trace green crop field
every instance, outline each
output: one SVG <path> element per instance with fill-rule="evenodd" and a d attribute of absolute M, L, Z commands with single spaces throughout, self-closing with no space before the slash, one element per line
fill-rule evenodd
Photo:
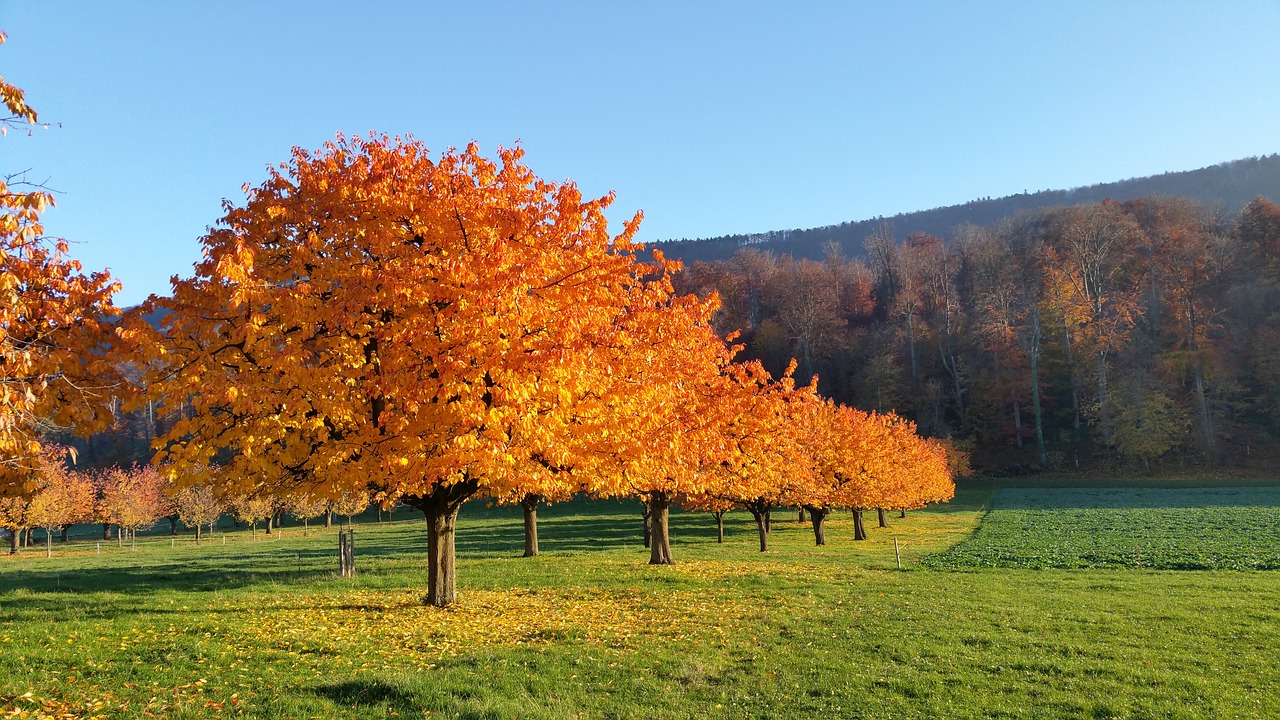
<path fill-rule="evenodd" d="M 1121 567 L 1164 569 L 1280 570 L 1280 487 L 1215 488 L 1142 488 L 1036 489 L 1008 488 L 997 491 L 981 527 L 969 538 L 947 552 L 926 560 L 928 566 L 941 568 L 1002 567 L 1045 568 L 1088 568 Z"/>
<path fill-rule="evenodd" d="M 768 554 L 758 553 L 749 515 L 730 513 L 726 543 L 717 545 L 713 520 L 703 515 L 672 514 L 674 567 L 650 567 L 640 542 L 638 505 L 579 501 L 542 510 L 542 556 L 523 559 L 519 511 L 469 504 L 459 525 L 459 603 L 444 611 L 423 606 L 425 535 L 421 519 L 356 523 L 356 578 L 336 578 L 336 531 L 292 528 L 252 543 L 244 529 L 196 546 L 191 537 L 141 536 L 136 550 L 82 537 L 45 559 L 42 546 L 0 561 L 0 717 L 335 718 L 974 717 L 1258 718 L 1280 716 L 1280 573 L 1251 570 L 1162 570 L 1197 552 L 1213 567 L 1266 567 L 1247 558 L 1275 557 L 1276 489 L 1110 493 L 1078 490 L 963 489 L 954 503 L 898 519 L 855 544 L 847 512 L 830 523 L 827 547 L 814 548 L 809 528 L 778 512 Z M 1050 563 L 954 570 L 1006 542 L 1025 558 L 1045 554 L 1045 541 L 1060 534 L 1123 543 L 1113 564 L 1087 569 L 1054 569 Z M 1124 562 L 1134 536 L 1145 561 Z M 1157 538 L 1186 539 L 1175 549 Z M 904 568 L 897 570 L 895 537 Z"/>

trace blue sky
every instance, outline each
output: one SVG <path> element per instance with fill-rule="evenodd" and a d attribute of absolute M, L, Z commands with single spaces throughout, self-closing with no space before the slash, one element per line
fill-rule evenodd
<path fill-rule="evenodd" d="M 60 191 L 45 227 L 73 242 L 73 253 L 92 269 L 107 267 L 125 284 L 117 302 L 128 305 L 167 289 L 170 275 L 189 275 L 205 228 L 220 218 L 223 197 L 239 202 L 243 182 L 260 183 L 266 166 L 284 161 L 293 145 L 315 148 L 339 132 L 411 133 L 437 151 L 476 140 L 487 150 L 521 141 L 534 172 L 553 180 L 573 179 L 590 196 L 616 190 L 615 221 L 643 208 L 642 240 L 654 240 L 815 226 L 964 202 L 970 199 L 1123 179 L 1280 151 L 1280 42 L 1280 2 L 850 2 L 766 3 L 88 2 L 0 0 L 0 27 L 10 38 L 0 49 L 0 76 L 24 89 L 43 120 L 61 126 L 0 138 L 0 172 L 22 171 Z"/>

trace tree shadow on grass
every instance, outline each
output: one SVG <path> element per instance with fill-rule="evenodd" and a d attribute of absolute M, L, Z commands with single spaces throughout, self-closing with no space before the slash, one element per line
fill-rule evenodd
<path fill-rule="evenodd" d="M 384 681 L 366 680 L 353 680 L 344 682 L 326 684 L 313 688 L 312 692 L 342 708 L 373 707 L 384 707 L 405 717 L 418 717 L 426 710 L 413 694 Z"/>

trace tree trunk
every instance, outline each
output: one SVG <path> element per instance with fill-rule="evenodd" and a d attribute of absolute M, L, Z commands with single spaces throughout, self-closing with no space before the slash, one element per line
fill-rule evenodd
<path fill-rule="evenodd" d="M 1033 418 L 1039 465 L 1043 467 L 1048 464 L 1044 438 L 1039 377 L 1039 350 L 1041 330 L 1040 329 L 1038 311 L 1033 310 L 1032 347 L 1028 350 Z"/>
<path fill-rule="evenodd" d="M 1108 401 L 1107 374 L 1106 353 L 1101 352 L 1097 354 L 1098 372 L 1098 393 L 1100 428 L 1103 441 L 1108 446 L 1112 444 L 1112 438 L 1110 416 Z"/>
<path fill-rule="evenodd" d="M 771 532 L 771 508 L 764 509 L 764 528 L 766 533 Z"/>
<path fill-rule="evenodd" d="M 1198 360 L 1193 372 L 1194 382 L 1201 414 L 1201 423 L 1203 443 L 1206 459 L 1212 462 L 1214 458 L 1213 445 L 1213 432 L 1210 413 L 1203 378 L 1203 372 Z"/>
<path fill-rule="evenodd" d="M 176 515 L 172 515 L 167 518 L 171 524 L 171 536 L 176 536 L 178 533 L 178 527 L 179 517 Z"/>
<path fill-rule="evenodd" d="M 525 542 L 524 557 L 532 557 L 539 555 L 537 517 L 537 506 L 543 499 L 541 495 L 534 493 L 527 493 L 520 502 L 523 509 Z"/>
<path fill-rule="evenodd" d="M 716 511 L 712 513 L 717 523 L 717 542 L 722 544 L 724 539 L 724 519 L 725 511 Z"/>
<path fill-rule="evenodd" d="M 69 526 L 62 526 L 61 530 L 61 534 L 60 541 L 64 544 L 68 543 L 68 538 Z"/>
<path fill-rule="evenodd" d="M 195 525 L 196 538 L 197 544 L 200 544 L 201 538 L 201 534 L 202 526 L 198 521 Z"/>
<path fill-rule="evenodd" d="M 256 521 L 251 523 L 251 537 L 252 541 L 256 541 Z"/>
<path fill-rule="evenodd" d="M 670 545 L 668 517 L 671 500 L 667 493 L 659 491 L 650 494 L 649 503 L 650 548 L 651 552 L 650 564 L 661 565 L 670 565 L 674 564 L 671 553 Z"/>
<path fill-rule="evenodd" d="M 269 514 L 265 519 L 265 534 L 269 536 L 272 532 L 273 516 Z"/>
<path fill-rule="evenodd" d="M 103 540 L 110 540 L 110 533 L 111 523 L 102 523 L 103 534 L 102 537 Z"/>
<path fill-rule="evenodd" d="M 46 539 L 46 557 L 51 558 L 52 554 L 52 538 L 53 534 L 51 528 L 45 527 Z"/>
<path fill-rule="evenodd" d="M 118 547 L 123 547 L 124 528 L 118 525 L 116 527 L 117 531 L 116 534 Z"/>
<path fill-rule="evenodd" d="M 754 508 L 749 508 L 756 522 L 759 538 L 760 553 L 767 552 L 768 546 L 767 540 L 768 530 L 767 531 L 766 511 L 761 511 Z"/>
<path fill-rule="evenodd" d="M 428 530 L 428 592 L 425 603 L 435 607 L 446 607 L 456 602 L 456 568 L 455 533 L 457 517 L 463 503 L 479 489 L 479 480 L 469 479 L 449 486 L 434 486 L 432 493 L 426 496 L 407 496 L 403 499 L 406 504 L 417 508 L 424 514 Z"/>
<path fill-rule="evenodd" d="M 17 555 L 19 551 L 19 533 L 17 529 L 12 529 L 11 532 L 9 555 Z"/>
<path fill-rule="evenodd" d="M 1080 430 L 1081 418 L 1079 400 L 1079 391 L 1077 383 L 1072 350 L 1071 337 L 1070 328 L 1064 329 L 1064 339 L 1066 358 L 1067 372 L 1070 383 L 1070 387 L 1073 417 L 1073 430 Z"/>
<path fill-rule="evenodd" d="M 880 528 L 889 528 L 886 511 L 882 508 L 877 508 L 878 524 Z"/>
<path fill-rule="evenodd" d="M 798 522 L 803 523 L 807 521 L 806 512 L 806 508 L 802 506 L 798 510 Z"/>
<path fill-rule="evenodd" d="M 644 546 L 646 548 L 651 548 L 651 539 L 652 531 L 651 524 L 652 511 L 648 501 L 643 503 L 642 523 Z"/>
<path fill-rule="evenodd" d="M 856 508 L 852 510 L 854 522 L 854 539 L 858 541 L 866 540 L 867 536 L 863 520 L 863 508 Z"/>
<path fill-rule="evenodd" d="M 325 522 L 324 526 L 326 529 L 331 528 L 332 524 L 332 518 L 333 514 L 332 509 L 327 508 L 325 512 Z"/>
<path fill-rule="evenodd" d="M 907 516 L 907 512 L 906 508 L 900 508 L 900 512 L 899 517 L 901 519 L 905 519 Z"/>
<path fill-rule="evenodd" d="M 808 509 L 812 524 L 815 537 L 815 542 L 816 546 L 823 546 L 826 544 L 825 537 L 825 519 L 828 511 L 826 508 L 810 507 Z"/>

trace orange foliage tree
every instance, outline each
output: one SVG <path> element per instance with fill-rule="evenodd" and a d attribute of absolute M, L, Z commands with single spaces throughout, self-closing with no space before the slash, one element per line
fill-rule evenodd
<path fill-rule="evenodd" d="M 768 550 L 769 515 L 774 508 L 802 502 L 807 493 L 812 466 L 801 437 L 803 429 L 798 422 L 800 407 L 816 399 L 816 385 L 796 390 L 791 374 L 797 366 L 794 361 L 782 378 L 775 382 L 758 363 L 734 364 L 726 373 L 725 396 L 718 401 L 721 406 L 736 405 L 736 413 L 716 428 L 727 442 L 727 450 L 718 465 L 713 465 L 710 472 L 717 477 L 702 491 L 731 502 L 750 511 L 756 523 L 761 553 Z"/>
<path fill-rule="evenodd" d="M 192 279 L 175 281 L 172 299 L 151 299 L 141 311 L 167 310 L 162 329 L 154 333 L 135 315 L 124 333 L 152 363 L 147 385 L 176 407 L 193 386 L 201 388 L 189 417 L 179 417 L 161 441 L 165 457 L 193 484 L 216 453 L 227 451 L 221 481 L 230 492 L 292 496 L 301 490 L 331 498 L 367 488 L 422 510 L 428 522 L 428 603 L 444 607 L 455 600 L 454 528 L 458 509 L 478 492 L 500 495 L 521 478 L 572 465 L 584 446 L 580 436 L 600 421 L 575 422 L 577 402 L 600 391 L 593 383 L 603 375 L 587 369 L 638 286 L 654 271 L 635 259 L 632 242 L 639 218 L 611 237 L 604 212 L 612 197 L 584 201 L 574 184 L 543 182 L 522 163 L 521 149 L 500 149 L 494 162 L 474 145 L 433 158 L 418 141 L 373 136 L 339 139 L 315 153 L 296 149 L 290 162 L 277 169 L 203 239 L 205 256 Z"/>
<path fill-rule="evenodd" d="M 170 500 L 165 494 L 166 483 L 157 469 L 151 466 L 135 466 L 127 469 L 116 467 L 103 472 L 98 479 L 99 508 L 98 515 L 102 522 L 117 525 L 119 530 L 117 534 L 118 544 L 122 544 L 125 534 L 135 535 L 137 530 L 148 528 L 170 512 Z"/>
<path fill-rule="evenodd" d="M 39 486 L 27 508 L 27 521 L 30 526 L 44 528 L 46 539 L 46 553 L 51 556 L 52 537 L 55 530 L 67 528 L 71 525 L 87 521 L 92 517 L 95 499 L 95 489 L 89 477 L 68 467 L 65 462 L 66 450 L 59 447 L 46 445 L 41 457 L 38 475 Z"/>
<path fill-rule="evenodd" d="M 170 491 L 170 499 L 174 512 L 182 523 L 195 528 L 197 544 L 201 541 L 203 527 L 207 525 L 211 527 L 226 509 L 227 505 L 217 494 L 215 488 L 208 485 L 174 487 Z"/>
<path fill-rule="evenodd" d="M 41 434 L 55 428 L 73 426 L 83 433 L 109 421 L 109 388 L 114 384 L 115 372 L 106 354 L 100 351 L 113 335 L 108 320 L 118 314 L 110 299 L 119 287 L 105 271 L 85 275 L 79 262 L 66 257 L 68 243 L 46 238 L 39 215 L 54 202 L 51 194 L 40 187 L 24 192 L 14 185 L 14 176 L 0 176 L 0 495 L 20 494 L 34 489 L 41 455 Z M 25 102 L 22 91 L 0 79 L 0 98 L 11 115 L 0 119 L 0 131 L 18 123 L 36 123 L 36 113 Z"/>

